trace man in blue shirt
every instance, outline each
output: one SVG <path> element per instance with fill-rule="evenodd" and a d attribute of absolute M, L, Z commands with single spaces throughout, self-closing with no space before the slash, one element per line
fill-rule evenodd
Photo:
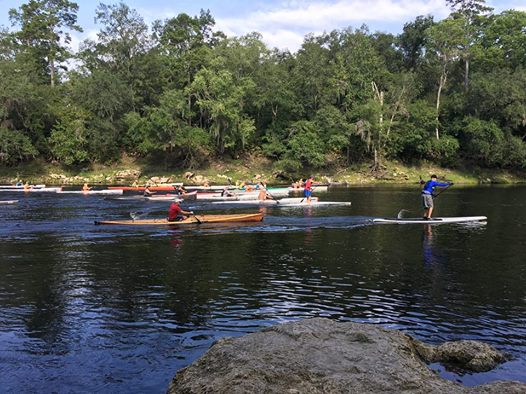
<path fill-rule="evenodd" d="M 425 210 L 423 218 L 427 220 L 431 220 L 434 205 L 433 202 L 433 193 L 435 187 L 448 187 L 454 183 L 443 183 L 437 182 L 437 175 L 433 174 L 430 180 L 424 183 L 421 195 L 422 195 L 422 202 Z"/>

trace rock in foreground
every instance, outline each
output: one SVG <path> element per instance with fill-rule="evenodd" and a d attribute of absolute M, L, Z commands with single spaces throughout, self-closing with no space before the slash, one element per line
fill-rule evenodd
<path fill-rule="evenodd" d="M 205 355 L 191 365 L 179 371 L 170 386 L 168 393 L 478 393 L 526 393 L 526 385 L 515 382 L 500 382 L 469 388 L 441 378 L 428 368 L 423 360 L 452 359 L 446 355 L 446 348 L 442 346 L 437 348 L 421 343 L 398 331 L 385 329 L 372 325 L 348 322 L 337 322 L 322 318 L 315 318 L 276 326 L 243 337 L 222 339 L 215 343 Z M 489 349 L 494 352 L 493 348 L 479 347 L 477 342 L 469 344 L 463 343 L 463 361 L 466 366 L 471 361 L 464 358 L 476 358 L 475 367 L 480 368 L 480 360 L 487 360 L 495 356 L 500 360 L 505 359 L 496 351 L 489 356 L 479 355 L 480 351 Z"/>

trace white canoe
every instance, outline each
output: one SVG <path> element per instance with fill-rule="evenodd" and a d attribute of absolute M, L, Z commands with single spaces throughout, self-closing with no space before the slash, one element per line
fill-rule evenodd
<path fill-rule="evenodd" d="M 121 195 L 123 194 L 123 190 L 93 190 L 85 191 L 79 190 L 81 191 L 66 190 L 62 190 L 57 193 L 66 194 L 73 194 L 94 195 Z"/>
<path fill-rule="evenodd" d="M 482 222 L 487 221 L 487 216 L 467 216 L 465 217 L 438 217 L 427 220 L 420 218 L 379 218 L 373 219 L 373 223 L 398 224 L 434 224 L 453 223 L 476 222 Z"/>
<path fill-rule="evenodd" d="M 0 189 L 23 189 L 24 187 L 23 185 L 19 186 L 15 185 L 0 185 Z M 45 185 L 41 184 L 39 185 L 31 185 L 32 188 L 45 188 Z"/>
<path fill-rule="evenodd" d="M 50 192 L 56 193 L 61 191 L 61 187 L 45 187 L 47 188 L 43 188 L 19 189 L 20 188 L 14 189 L 0 189 L 0 191 L 7 192 L 35 192 L 39 193 Z"/>
<path fill-rule="evenodd" d="M 0 200 L 0 205 L 9 205 L 18 203 L 18 200 Z"/>
<path fill-rule="evenodd" d="M 237 194 L 230 196 L 223 196 L 219 193 L 197 193 L 196 199 L 200 201 L 230 201 L 251 200 L 255 200 L 259 197 L 259 192 L 246 192 L 242 194 Z"/>
<path fill-rule="evenodd" d="M 169 196 L 167 195 L 163 195 L 165 196 L 146 196 L 143 198 L 149 201 L 172 201 L 183 202 L 184 200 L 178 196 L 177 195 L 173 195 Z"/>
<path fill-rule="evenodd" d="M 255 200 L 251 201 L 247 200 L 243 201 L 225 201 L 213 202 L 213 204 L 251 205 L 285 207 L 298 207 L 302 206 L 306 207 L 313 206 L 326 206 L 331 205 L 346 206 L 350 206 L 352 202 L 342 202 L 324 201 L 320 201 L 314 196 L 309 204 L 306 198 L 284 198 L 277 200 Z"/>

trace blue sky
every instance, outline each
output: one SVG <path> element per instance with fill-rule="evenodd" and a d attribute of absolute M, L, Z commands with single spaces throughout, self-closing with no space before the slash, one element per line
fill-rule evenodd
<path fill-rule="evenodd" d="M 295 51 L 301 44 L 305 35 L 309 33 L 319 34 L 325 31 L 350 27 L 359 27 L 366 23 L 372 31 L 383 31 L 397 34 L 402 31 L 404 23 L 411 21 L 417 16 L 431 14 L 438 20 L 448 15 L 449 11 L 444 0 L 266 0 L 232 0 L 228 1 L 212 0 L 127 0 L 123 1 L 139 13 L 149 25 L 156 19 L 166 19 L 183 12 L 193 16 L 198 14 L 200 9 L 209 9 L 216 22 L 216 28 L 231 36 L 238 36 L 254 31 L 260 32 L 268 46 Z M 79 24 L 83 27 L 84 33 L 74 35 L 73 46 L 77 46 L 81 40 L 88 37 L 95 38 L 98 27 L 94 23 L 95 8 L 102 1 L 84 0 L 77 0 Z M 526 0 L 490 0 L 485 2 L 494 8 L 497 13 L 507 9 L 516 9 L 526 11 Z M 0 25 L 10 27 L 7 11 L 11 8 L 17 8 L 28 1 L 18 0 L 0 0 Z M 119 1 L 105 0 L 104 4 L 115 4 Z"/>

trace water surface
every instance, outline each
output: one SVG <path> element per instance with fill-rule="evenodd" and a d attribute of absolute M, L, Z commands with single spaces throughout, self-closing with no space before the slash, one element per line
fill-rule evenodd
<path fill-rule="evenodd" d="M 500 379 L 526 380 L 526 239 L 525 186 L 452 188 L 438 197 L 436 215 L 451 216 L 487 215 L 488 224 L 426 225 L 372 225 L 371 218 L 396 215 L 403 208 L 408 216 L 421 216 L 418 187 L 374 187 L 336 189 L 319 196 L 323 200 L 352 201 L 352 207 L 294 208 L 267 208 L 264 222 L 245 225 L 204 225 L 178 229 L 92 225 L 94 220 L 128 218 L 130 212 L 144 212 L 146 217 L 164 217 L 168 204 L 105 198 L 101 196 L 74 196 L 46 194 L 0 193 L 0 199 L 21 199 L 17 206 L 0 206 L 0 386 L 4 392 L 164 392 L 175 372 L 202 355 L 217 338 L 242 335 L 277 323 L 318 316 L 344 321 L 368 322 L 403 331 L 429 343 L 463 339 L 479 339 L 511 354 L 512 359 L 491 372 L 461 375 L 437 366 L 443 376 L 470 386 Z M 193 203 L 189 208 L 211 212 L 250 212 L 254 209 L 229 210 Z"/>

